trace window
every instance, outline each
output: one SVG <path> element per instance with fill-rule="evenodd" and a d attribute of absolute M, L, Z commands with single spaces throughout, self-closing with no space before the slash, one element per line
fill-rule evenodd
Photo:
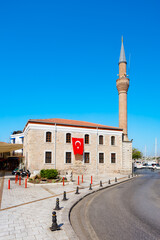
<path fill-rule="evenodd" d="M 87 133 L 85 136 L 85 144 L 89 144 L 89 135 Z"/>
<path fill-rule="evenodd" d="M 15 144 L 15 138 L 13 138 L 12 141 L 13 144 Z"/>
<path fill-rule="evenodd" d="M 47 151 L 46 153 L 45 151 L 45 163 L 51 163 L 52 156 L 52 152 Z"/>
<path fill-rule="evenodd" d="M 115 145 L 115 136 L 112 136 L 111 139 L 111 145 Z"/>
<path fill-rule="evenodd" d="M 90 161 L 90 153 L 84 153 L 84 163 L 89 163 Z"/>
<path fill-rule="evenodd" d="M 99 137 L 99 144 L 102 144 L 103 146 L 103 136 L 101 134 Z"/>
<path fill-rule="evenodd" d="M 71 163 L 71 152 L 66 152 L 66 157 L 65 162 L 67 163 Z"/>
<path fill-rule="evenodd" d="M 66 143 L 71 143 L 71 135 L 72 134 L 68 133 L 66 135 Z"/>
<path fill-rule="evenodd" d="M 104 153 L 99 153 L 99 163 L 104 163 Z"/>
<path fill-rule="evenodd" d="M 46 132 L 46 142 L 51 142 L 52 133 L 50 132 Z"/>
<path fill-rule="evenodd" d="M 116 163 L 116 154 L 115 153 L 111 153 L 111 163 Z"/>

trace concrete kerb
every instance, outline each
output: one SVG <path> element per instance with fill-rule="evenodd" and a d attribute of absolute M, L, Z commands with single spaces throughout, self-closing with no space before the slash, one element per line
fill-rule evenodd
<path fill-rule="evenodd" d="M 63 211 L 62 217 L 62 221 L 64 225 L 63 228 L 66 234 L 70 240 L 77 240 L 79 239 L 73 229 L 70 222 L 70 218 L 71 212 L 74 206 L 80 202 L 83 199 L 89 195 L 93 194 L 97 192 L 108 188 L 113 187 L 116 185 L 118 185 L 134 179 L 134 177 L 130 177 L 132 178 L 128 178 L 115 183 L 115 182 L 110 185 L 104 186 L 100 188 L 97 185 L 95 190 L 90 191 L 87 189 L 83 189 L 86 190 L 75 198 L 69 202 L 68 203 L 65 207 Z M 118 180 L 120 180 L 119 178 Z"/>
<path fill-rule="evenodd" d="M 35 187 L 40 186 L 40 187 L 43 186 L 54 186 L 63 185 L 63 182 L 57 183 L 40 183 L 42 184 L 38 183 L 38 184 L 31 183 L 28 181 L 27 180 L 27 185 L 30 186 L 34 187 L 37 186 Z M 65 185 L 74 185 L 74 182 L 65 182 Z"/>

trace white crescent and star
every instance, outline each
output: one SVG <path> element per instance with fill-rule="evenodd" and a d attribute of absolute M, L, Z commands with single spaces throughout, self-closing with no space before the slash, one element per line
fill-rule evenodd
<path fill-rule="evenodd" d="M 79 150 L 79 148 L 81 145 L 81 142 L 80 141 L 76 141 L 75 144 L 75 145 Z M 79 143 L 79 144 L 80 146 L 76 146 L 78 145 L 76 144 Z"/>

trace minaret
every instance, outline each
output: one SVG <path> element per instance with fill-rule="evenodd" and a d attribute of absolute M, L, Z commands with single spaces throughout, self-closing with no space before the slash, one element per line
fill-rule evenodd
<path fill-rule="evenodd" d="M 119 98 L 119 127 L 123 129 L 124 136 L 123 141 L 128 141 L 127 123 L 127 93 L 129 86 L 129 78 L 127 78 L 126 69 L 127 62 L 126 60 L 123 43 L 123 38 L 122 36 L 121 53 L 120 51 L 119 66 L 119 77 L 116 82 L 117 90 L 118 88 Z"/>

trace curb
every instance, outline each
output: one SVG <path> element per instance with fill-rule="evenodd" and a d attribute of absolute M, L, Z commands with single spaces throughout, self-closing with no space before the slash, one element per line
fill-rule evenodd
<path fill-rule="evenodd" d="M 68 204 L 64 209 L 62 216 L 62 221 L 64 225 L 63 229 L 68 237 L 69 240 L 77 240 L 79 239 L 74 231 L 70 222 L 70 218 L 71 212 L 75 205 L 77 204 L 86 197 L 99 191 L 104 190 L 108 188 L 113 187 L 120 184 L 134 179 L 134 177 L 133 177 L 122 180 L 119 182 L 115 182 L 110 185 L 109 185 L 99 188 L 99 186 L 96 186 L 96 189 L 95 189 L 91 191 L 87 189 L 83 189 L 86 191 L 82 193 L 81 192 L 81 196 L 78 195 L 76 199 L 74 199 L 70 202 Z M 88 192 L 89 191 L 91 192 Z"/>

